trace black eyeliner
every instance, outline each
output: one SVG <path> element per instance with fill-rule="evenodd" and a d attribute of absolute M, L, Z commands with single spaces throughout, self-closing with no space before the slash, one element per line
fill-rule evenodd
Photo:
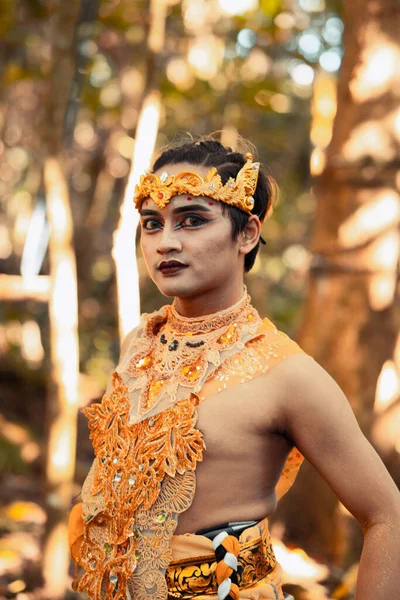
<path fill-rule="evenodd" d="M 207 219 L 199 215 L 194 213 L 192 214 L 188 213 L 190 214 L 185 214 L 184 216 L 178 224 L 178 227 L 181 227 L 183 222 L 188 218 L 192 218 L 199 219 L 200 223 L 196 226 L 193 226 L 189 228 L 194 228 L 198 227 L 203 224 L 210 222 L 210 219 Z M 155 227 L 155 228 L 148 229 L 144 226 L 148 223 L 152 221 L 157 221 L 157 219 L 154 215 L 153 217 L 146 218 L 141 224 L 143 230 L 147 231 L 151 231 L 159 229 L 160 228 Z"/>

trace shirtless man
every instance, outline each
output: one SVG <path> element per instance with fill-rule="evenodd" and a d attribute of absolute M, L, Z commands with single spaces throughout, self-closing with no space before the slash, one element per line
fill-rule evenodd
<path fill-rule="evenodd" d="M 246 158 L 214 141 L 187 144 L 165 151 L 154 164 L 153 175 L 143 178 L 134 198 L 141 215 L 141 248 L 150 276 L 164 295 L 175 299 L 173 304 L 143 318 L 142 325 L 128 336 L 122 346 L 120 362 L 101 404 L 87 409 L 96 459 L 82 490 L 83 504 L 71 520 L 71 553 L 85 573 L 76 587 L 87 592 L 92 600 L 199 598 L 278 600 L 284 598 L 280 570 L 270 545 L 267 519 L 275 510 L 278 498 L 292 485 L 304 455 L 323 476 L 346 507 L 362 525 L 365 537 L 357 584 L 356 600 L 394 600 L 399 597 L 400 541 L 400 494 L 381 461 L 361 432 L 345 397 L 331 377 L 267 319 L 261 320 L 243 286 L 243 275 L 253 264 L 259 247 L 261 224 L 272 204 L 273 182 L 247 154 Z"/>

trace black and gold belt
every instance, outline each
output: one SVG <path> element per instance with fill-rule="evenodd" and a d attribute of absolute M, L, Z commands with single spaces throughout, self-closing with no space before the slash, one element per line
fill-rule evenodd
<path fill-rule="evenodd" d="M 199 595 L 216 595 L 218 586 L 215 575 L 215 570 L 217 563 L 215 553 L 203 556 L 186 558 L 172 561 L 166 571 L 166 578 L 168 589 L 168 599 L 189 600 Z M 239 554 L 237 575 L 239 588 L 244 589 L 251 587 L 263 580 L 274 568 L 276 564 L 276 559 L 271 545 L 268 530 L 262 536 L 241 545 Z"/>

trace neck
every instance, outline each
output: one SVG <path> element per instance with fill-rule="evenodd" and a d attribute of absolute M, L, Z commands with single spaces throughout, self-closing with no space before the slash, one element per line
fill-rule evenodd
<path fill-rule="evenodd" d="M 195 318 L 216 313 L 229 308 L 241 300 L 245 292 L 244 284 L 241 280 L 240 284 L 220 290 L 209 291 L 192 297 L 175 297 L 174 302 L 174 306 L 179 315 L 188 318 Z"/>

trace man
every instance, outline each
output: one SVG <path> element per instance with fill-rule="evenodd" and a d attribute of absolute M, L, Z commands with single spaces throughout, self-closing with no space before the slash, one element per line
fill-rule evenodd
<path fill-rule="evenodd" d="M 245 158 L 214 141 L 191 143 L 164 151 L 153 166 L 153 173 L 142 178 L 134 199 L 141 216 L 141 247 L 150 276 L 164 295 L 174 298 L 173 304 L 143 318 L 141 326 L 129 334 L 122 347 L 121 359 L 101 403 L 86 409 L 96 458 L 82 490 L 83 503 L 73 508 L 70 521 L 71 553 L 84 572 L 74 586 L 96 600 L 104 599 L 229 598 L 279 600 L 283 598 L 281 571 L 270 544 L 267 519 L 296 476 L 303 454 L 318 470 L 364 529 L 365 539 L 357 587 L 357 600 L 385 600 L 397 598 L 400 545 L 396 530 L 400 524 L 400 494 L 374 450 L 361 433 L 344 395 L 327 373 L 267 319 L 261 320 L 243 286 L 243 275 L 254 263 L 260 240 L 261 223 L 271 209 L 274 184 L 248 153 Z"/>

